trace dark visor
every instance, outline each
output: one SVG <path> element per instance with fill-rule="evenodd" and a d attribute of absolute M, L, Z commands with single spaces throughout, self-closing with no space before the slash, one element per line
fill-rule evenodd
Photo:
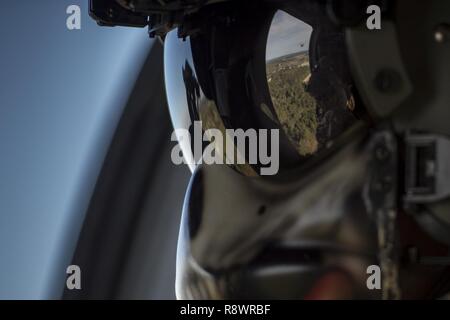
<path fill-rule="evenodd" d="M 203 129 L 218 129 L 222 131 L 229 128 L 238 129 L 280 129 L 279 151 L 281 168 L 298 167 L 304 161 L 329 148 L 333 141 L 356 122 L 359 109 L 348 64 L 343 31 L 330 22 L 321 5 L 308 1 L 281 7 L 275 7 L 261 3 L 260 9 L 250 15 L 245 9 L 235 10 L 232 4 L 222 9 L 224 19 L 206 19 L 202 29 L 183 39 L 178 37 L 178 30 L 170 31 L 165 40 L 165 75 L 167 95 L 174 129 L 182 128 L 193 132 L 193 121 L 202 121 Z M 190 141 L 179 141 L 186 158 L 193 159 L 194 144 Z M 257 165 L 240 165 L 238 169 L 245 174 L 254 175 Z M 219 151 L 227 156 L 225 148 Z"/>

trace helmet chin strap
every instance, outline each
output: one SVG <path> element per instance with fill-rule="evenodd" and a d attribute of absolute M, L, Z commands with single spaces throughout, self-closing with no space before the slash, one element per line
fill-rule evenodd
<path fill-rule="evenodd" d="M 411 91 L 412 87 L 402 62 L 400 51 L 396 37 L 395 26 L 392 22 L 384 21 L 381 32 L 369 32 L 362 26 L 346 29 L 346 35 L 352 70 L 355 80 L 366 106 L 373 117 L 380 119 L 392 113 Z M 365 201 L 367 209 L 376 222 L 378 236 L 379 260 L 382 273 L 382 299 L 400 299 L 401 295 L 399 283 L 399 237 L 397 225 L 398 205 L 398 160 L 399 150 L 396 135 L 390 126 L 382 127 L 373 135 L 370 144 L 372 158 L 369 170 L 370 174 L 364 188 Z M 375 89 L 377 82 L 402 83 L 388 88 L 384 86 Z M 386 48 L 380 56 L 379 52 L 381 47 Z M 374 79 L 381 79 L 374 83 Z"/>
<path fill-rule="evenodd" d="M 399 284 L 399 253 L 398 246 L 397 215 L 398 211 L 397 204 L 397 166 L 398 150 L 396 137 L 391 129 L 387 128 L 376 132 L 372 137 L 369 147 L 372 157 L 369 166 L 370 175 L 364 187 L 364 197 L 367 210 L 372 216 L 376 222 L 377 233 L 378 237 L 379 256 L 380 266 L 382 271 L 382 299 L 401 299 L 401 294 Z"/>

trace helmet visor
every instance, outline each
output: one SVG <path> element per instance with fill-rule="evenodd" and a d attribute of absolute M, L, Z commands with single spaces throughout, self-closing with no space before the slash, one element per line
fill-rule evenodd
<path fill-rule="evenodd" d="M 226 129 L 279 130 L 278 146 L 280 170 L 298 168 L 308 159 L 329 148 L 340 135 L 358 121 L 357 106 L 352 78 L 348 62 L 343 32 L 329 20 L 321 4 L 301 1 L 280 7 L 261 2 L 259 10 L 230 4 L 219 11 L 226 19 L 206 19 L 201 29 L 183 38 L 178 37 L 178 30 L 170 31 L 165 40 L 165 76 L 167 96 L 174 129 L 184 129 L 195 134 L 194 121 L 202 121 L 201 133 L 209 129 L 218 129 L 226 137 Z M 241 154 L 245 162 L 233 166 L 245 175 L 255 175 L 262 164 L 249 161 L 248 150 L 234 149 L 236 154 L 229 155 L 230 146 L 216 143 L 215 148 L 227 164 L 236 162 L 233 156 Z M 200 159 L 205 146 L 183 137 L 178 137 L 183 154 L 193 169 Z"/>

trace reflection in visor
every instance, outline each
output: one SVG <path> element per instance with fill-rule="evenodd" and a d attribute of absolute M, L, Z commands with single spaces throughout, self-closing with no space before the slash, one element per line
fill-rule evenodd
<path fill-rule="evenodd" d="M 315 153 L 319 147 L 316 137 L 317 122 L 315 117 L 316 105 L 315 101 L 305 90 L 305 86 L 311 77 L 308 52 L 312 28 L 307 24 L 282 11 L 278 11 L 274 16 L 268 37 L 266 53 L 266 69 L 269 88 L 274 108 L 280 122 L 292 143 L 303 157 Z"/>
<path fill-rule="evenodd" d="M 273 106 L 279 121 L 289 139 L 300 155 L 305 156 L 312 155 L 328 144 L 353 123 L 355 119 L 352 113 L 354 106 L 353 97 L 350 91 L 350 87 L 339 73 L 337 65 L 341 63 L 339 49 L 333 39 L 337 35 L 324 33 L 319 35 L 319 41 L 312 42 L 311 39 L 314 32 L 311 26 L 283 11 L 277 11 L 273 18 L 267 41 L 266 52 L 266 72 L 268 84 Z M 309 53 L 317 50 L 318 45 L 325 49 L 314 61 Z"/>
<path fill-rule="evenodd" d="M 194 157 L 202 154 L 202 149 L 206 146 L 194 143 L 194 122 L 201 121 L 203 132 L 212 129 L 217 129 L 226 137 L 226 128 L 218 110 L 216 103 L 206 97 L 197 78 L 192 54 L 191 41 L 189 37 L 185 40 L 179 38 L 175 29 L 167 34 L 165 41 L 164 56 L 165 85 L 168 104 L 172 122 L 174 129 L 185 129 L 189 131 L 192 137 L 190 141 L 186 141 L 182 136 L 177 136 L 180 147 L 184 157 L 192 173 L 201 159 Z M 224 158 L 223 162 L 228 164 L 229 155 L 226 153 L 227 147 L 226 143 L 222 145 L 215 142 L 209 135 L 208 138 L 214 146 L 215 151 Z M 247 176 L 257 176 L 254 170 L 248 163 L 242 164 L 234 164 L 230 166 Z M 235 147 L 233 155 L 237 155 L 239 151 Z M 196 148 L 200 148 L 200 150 L 193 150 Z"/>
<path fill-rule="evenodd" d="M 167 98 L 174 128 L 188 130 L 191 134 L 194 121 L 201 121 L 203 130 L 217 129 L 225 138 L 227 129 L 261 129 L 280 130 L 279 155 L 280 169 L 285 170 L 301 166 L 305 158 L 327 148 L 335 139 L 355 122 L 351 75 L 348 66 L 343 32 L 323 16 L 302 10 L 302 6 L 294 6 L 289 13 L 279 11 L 275 13 L 271 10 L 255 18 L 253 27 L 249 29 L 244 14 L 238 16 L 233 24 L 224 26 L 218 22 L 206 27 L 203 33 L 180 39 L 176 29 L 167 34 L 165 41 L 165 78 Z M 224 159 L 223 163 L 235 163 L 234 168 L 245 175 L 254 176 L 263 164 L 249 161 L 248 150 L 229 152 L 227 146 L 213 141 L 212 137 L 206 137 L 204 145 L 192 143 L 192 139 L 179 139 L 183 155 L 193 171 L 201 159 L 202 149 L 214 145 L 215 154 Z M 233 157 L 239 152 L 247 162 L 240 164 Z"/>

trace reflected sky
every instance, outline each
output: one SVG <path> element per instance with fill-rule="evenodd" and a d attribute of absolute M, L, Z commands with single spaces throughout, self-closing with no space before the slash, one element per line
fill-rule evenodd
<path fill-rule="evenodd" d="M 307 24 L 283 11 L 279 10 L 274 16 L 269 33 L 266 51 L 266 60 L 268 61 L 291 54 L 309 50 L 309 42 L 313 28 Z"/>
<path fill-rule="evenodd" d="M 188 64 L 193 72 L 193 77 L 196 77 L 189 37 L 185 40 L 178 38 L 178 30 L 176 29 L 168 33 L 165 40 L 164 51 L 164 68 L 166 92 L 172 122 L 174 129 L 188 129 L 192 122 L 189 112 L 186 90 L 185 80 L 183 76 L 183 72 Z M 194 169 L 191 146 L 189 142 L 180 142 L 180 146 L 184 155 L 187 156 L 190 169 L 192 172 Z"/>

